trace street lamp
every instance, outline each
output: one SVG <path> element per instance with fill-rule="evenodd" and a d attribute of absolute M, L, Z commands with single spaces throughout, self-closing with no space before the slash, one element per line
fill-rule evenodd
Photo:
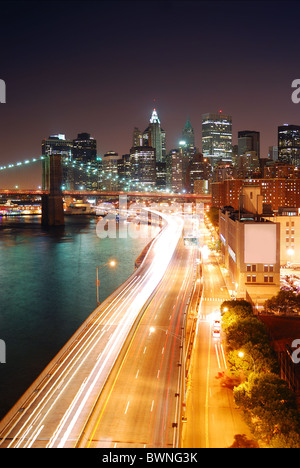
<path fill-rule="evenodd" d="M 255 364 L 255 362 L 251 354 L 246 355 L 251 357 L 250 358 L 252 359 L 253 364 L 253 368 L 254 372 L 256 371 Z M 245 357 L 245 353 L 242 351 L 241 350 L 238 354 L 238 355 L 240 358 L 244 358 Z"/>
<path fill-rule="evenodd" d="M 114 267 L 116 265 L 116 261 L 115 260 L 111 260 L 105 264 L 101 265 L 101 266 L 96 268 L 96 274 L 97 280 L 96 278 L 97 294 L 97 307 L 100 304 L 99 299 L 99 288 L 100 284 L 99 275 L 99 269 L 100 269 L 106 266 Z"/>

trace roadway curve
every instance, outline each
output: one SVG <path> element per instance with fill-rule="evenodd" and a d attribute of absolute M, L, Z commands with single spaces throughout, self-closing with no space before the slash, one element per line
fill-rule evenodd
<path fill-rule="evenodd" d="M 126 282 L 95 310 L 16 404 L 0 423 L 0 448 L 40 448 L 75 447 L 98 398 L 132 327 L 137 323 L 141 313 L 161 281 L 172 258 L 182 234 L 183 220 L 178 217 L 162 215 L 168 222 L 155 239 L 142 264 Z"/>
<path fill-rule="evenodd" d="M 185 331 L 186 313 L 194 282 L 196 249 L 186 247 L 182 238 L 177 246 L 175 253 L 153 299 L 149 304 L 140 321 L 124 357 L 118 367 L 118 372 L 109 386 L 109 391 L 101 398 L 92 415 L 78 446 L 88 448 L 122 448 L 126 447 L 143 448 L 175 448 L 180 446 L 181 432 L 181 421 L 184 409 L 185 387 Z"/>

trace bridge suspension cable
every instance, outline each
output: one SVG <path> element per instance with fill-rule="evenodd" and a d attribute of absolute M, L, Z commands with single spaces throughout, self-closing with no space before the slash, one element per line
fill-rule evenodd
<path fill-rule="evenodd" d="M 121 177 L 117 174 L 105 171 L 101 168 L 95 167 L 93 163 L 84 163 L 73 160 L 66 156 L 67 157 L 62 157 L 62 167 L 71 168 L 86 174 L 89 178 L 89 182 L 97 182 L 97 184 L 102 186 L 102 190 L 106 190 L 105 183 L 109 183 L 114 182 L 118 185 L 120 190 L 127 191 L 131 191 L 164 192 L 171 192 L 164 189 L 159 189 L 148 183 L 136 181 L 126 177 Z M 43 160 L 47 157 L 44 155 L 39 156 L 39 157 L 13 163 L 10 163 L 6 165 L 0 166 L 0 172 L 32 164 Z M 61 187 L 64 191 L 65 186 Z M 84 190 L 86 187 L 82 187 Z M 110 188 L 106 189 L 110 191 Z"/>

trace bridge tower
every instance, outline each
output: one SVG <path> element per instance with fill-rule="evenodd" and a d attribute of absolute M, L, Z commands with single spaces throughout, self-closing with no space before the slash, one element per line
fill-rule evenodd
<path fill-rule="evenodd" d="M 47 226 L 64 226 L 64 221 L 63 200 L 61 186 L 62 188 L 62 177 L 61 154 L 54 153 L 46 155 L 43 161 L 43 171 L 42 180 L 43 190 L 48 191 L 48 194 L 42 195 L 42 225 Z"/>

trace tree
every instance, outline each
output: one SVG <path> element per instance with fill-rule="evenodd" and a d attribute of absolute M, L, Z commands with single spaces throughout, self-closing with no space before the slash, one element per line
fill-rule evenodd
<path fill-rule="evenodd" d="M 234 398 L 236 403 L 244 412 L 247 421 L 252 432 L 256 438 L 265 440 L 269 445 L 273 438 L 277 437 L 277 444 L 290 434 L 300 434 L 300 416 L 297 408 L 295 395 L 289 388 L 286 382 L 276 375 L 271 373 L 267 374 L 262 373 L 260 374 L 251 374 L 248 380 L 234 389 Z M 300 439 L 294 438 L 293 444 L 297 444 Z M 284 436 L 282 440 L 281 436 Z"/>
<path fill-rule="evenodd" d="M 259 343 L 268 343 L 268 338 L 266 330 L 265 325 L 253 316 L 234 321 L 225 330 L 227 343 L 229 350 L 238 349 L 243 347 L 246 343 L 250 342 L 254 344 Z"/>
<path fill-rule="evenodd" d="M 300 295 L 296 295 L 293 291 L 288 291 L 282 290 L 276 295 L 266 301 L 265 302 L 264 306 L 266 310 L 274 313 L 287 314 L 300 314 Z"/>
<path fill-rule="evenodd" d="M 207 215 L 211 223 L 214 227 L 218 227 L 219 225 L 219 208 L 215 207 L 211 207 L 207 213 Z"/>
<path fill-rule="evenodd" d="M 272 373 L 278 373 L 279 367 L 274 350 L 270 347 L 268 343 L 261 342 L 254 344 L 250 341 L 244 345 L 242 349 L 233 350 L 228 353 L 228 363 L 229 363 L 231 372 L 235 375 L 242 372 L 247 379 L 250 373 L 254 372 L 261 373 L 259 372 Z M 243 356 L 239 356 L 241 351 L 243 352 Z"/>

